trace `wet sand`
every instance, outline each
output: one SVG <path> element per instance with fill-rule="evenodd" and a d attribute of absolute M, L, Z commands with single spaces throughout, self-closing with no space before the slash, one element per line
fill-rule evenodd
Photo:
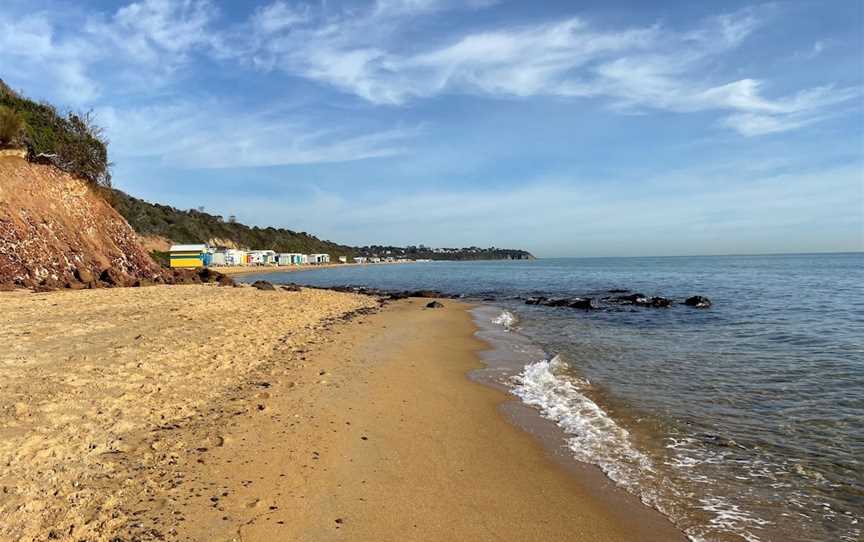
<path fill-rule="evenodd" d="M 314 290 L 291 293 L 205 285 L 41 294 L 18 292 L 0 295 L 0 340 L 16 346 L 0 355 L 0 539 L 42 540 L 51 532 L 59 540 L 285 540 L 683 540 L 682 535 L 660 516 L 623 493 L 613 496 L 601 478 L 564 469 L 532 436 L 515 428 L 501 414 L 502 404 L 513 404 L 503 392 L 472 382 L 465 374 L 481 365 L 476 354 L 487 346 L 474 337 L 475 327 L 465 305 L 444 299 L 444 309 L 424 309 L 427 300 L 404 300 L 346 321 L 343 315 L 377 305 L 371 298 Z"/>

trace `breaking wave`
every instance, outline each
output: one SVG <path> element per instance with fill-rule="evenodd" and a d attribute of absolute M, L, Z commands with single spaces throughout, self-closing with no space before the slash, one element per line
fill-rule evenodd
<path fill-rule="evenodd" d="M 504 310 L 501 314 L 492 320 L 492 323 L 503 326 L 508 330 L 513 327 L 516 321 L 516 317 L 511 312 Z"/>

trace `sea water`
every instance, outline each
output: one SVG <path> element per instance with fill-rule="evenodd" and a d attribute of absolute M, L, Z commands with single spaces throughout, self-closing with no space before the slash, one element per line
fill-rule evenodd
<path fill-rule="evenodd" d="M 609 478 L 664 514 L 695 540 L 861 541 L 864 534 L 864 253 L 752 256 L 565 259 L 501 262 L 441 262 L 342 268 L 253 277 L 320 286 L 360 285 L 392 290 L 433 289 L 486 301 L 489 321 L 524 336 L 538 346 L 538 355 L 515 370 L 500 374 L 501 385 L 561 428 L 563 442 L 575 459 L 599 466 Z M 682 300 L 696 294 L 709 297 L 714 305 L 706 311 L 677 304 L 669 308 L 614 306 L 594 311 L 526 305 L 529 296 L 607 296 L 613 288 Z"/>

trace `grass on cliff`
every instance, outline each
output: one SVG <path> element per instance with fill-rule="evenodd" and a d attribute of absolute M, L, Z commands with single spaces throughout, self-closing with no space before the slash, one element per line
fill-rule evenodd
<path fill-rule="evenodd" d="M 14 91 L 0 79 L 0 105 L 22 121 L 17 134 L 10 138 L 9 145 L 21 145 L 25 147 L 31 160 L 46 161 L 97 186 L 109 187 L 111 179 L 107 147 L 108 143 L 101 128 L 96 125 L 91 113 L 80 113 L 70 112 L 62 114 L 52 105 L 31 100 Z M 4 140 L 0 134 L 0 145 Z M 15 128 L 13 122 L 9 128 Z"/>

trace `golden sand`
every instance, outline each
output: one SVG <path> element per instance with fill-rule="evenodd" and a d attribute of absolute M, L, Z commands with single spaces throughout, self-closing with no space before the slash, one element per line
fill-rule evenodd
<path fill-rule="evenodd" d="M 0 337 L 14 348 L 0 354 L 2 492 L 0 503 L 0 539 L 43 540 L 51 529 L 60 540 L 146 540 L 243 541 L 580 540 L 684 540 L 668 522 L 633 499 L 597 497 L 596 479 L 563 469 L 531 436 L 514 428 L 498 412 L 507 395 L 468 380 L 466 373 L 479 365 L 477 351 L 483 349 L 465 305 L 446 300 L 444 309 L 424 309 L 427 300 L 405 300 L 347 322 L 332 320 L 345 313 L 376 305 L 371 298 L 311 290 L 295 293 L 201 286 L 181 286 L 43 294 L 3 294 Z"/>
<path fill-rule="evenodd" d="M 201 417 L 270 361 L 275 349 L 290 353 L 320 339 L 326 321 L 351 311 L 376 305 L 371 298 L 315 290 L 264 292 L 249 288 L 219 288 L 211 285 L 68 291 L 40 294 L 17 292 L 0 293 L 0 439 L 0 540 L 44 540 L 47 535 L 72 540 L 89 539 L 95 534 L 106 536 L 128 523 L 131 512 L 121 507 L 132 498 L 158 496 L 166 483 L 158 476 L 181 457 L 206 444 L 173 437 L 186 425 Z"/>

